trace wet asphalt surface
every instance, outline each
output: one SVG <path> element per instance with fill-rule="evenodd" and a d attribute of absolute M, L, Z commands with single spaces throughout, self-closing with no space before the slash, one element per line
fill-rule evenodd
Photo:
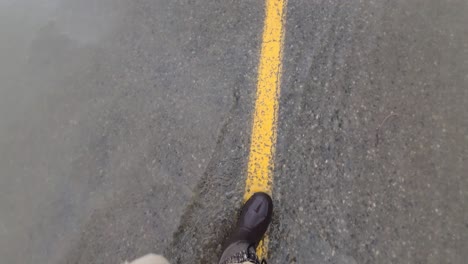
<path fill-rule="evenodd" d="M 4 263 L 119 263 L 150 252 L 163 253 L 174 263 L 215 263 L 221 252 L 223 239 L 227 236 L 241 206 L 249 147 L 251 121 L 263 20 L 263 1 L 222 1 L 192 0 L 156 1 L 90 0 L 12 1 L 2 0 L 0 6 L 0 254 Z M 270 263 L 466 263 L 468 244 L 468 28 L 467 1 L 416 0 L 368 1 L 298 0 L 288 2 L 274 187 L 275 213 L 270 236 Z"/>

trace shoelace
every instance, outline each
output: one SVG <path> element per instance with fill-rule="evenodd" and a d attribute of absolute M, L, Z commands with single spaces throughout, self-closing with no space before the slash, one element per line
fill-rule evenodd
<path fill-rule="evenodd" d="M 256 254 L 255 246 L 254 245 L 250 245 L 247 249 L 246 251 L 242 251 L 237 253 L 224 261 L 222 264 L 237 263 L 242 263 L 247 261 L 251 262 L 255 264 L 267 264 L 267 263 L 265 259 L 259 260 L 257 255 Z"/>
<path fill-rule="evenodd" d="M 255 264 L 267 264 L 266 260 L 264 259 L 263 258 L 260 263 L 260 259 L 259 261 L 258 256 L 256 254 L 256 250 L 254 245 L 250 245 L 247 250 L 250 259 L 251 257 L 252 261 L 253 259 Z"/>

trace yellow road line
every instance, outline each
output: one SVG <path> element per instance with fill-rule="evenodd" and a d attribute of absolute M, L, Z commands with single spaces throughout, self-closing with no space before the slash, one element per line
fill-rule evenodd
<path fill-rule="evenodd" d="M 284 37 L 284 22 L 287 0 L 266 0 L 265 17 L 260 58 L 258 69 L 258 77 L 256 97 L 252 131 L 247 175 L 244 200 L 247 200 L 250 196 L 256 192 L 264 192 L 272 194 L 272 186 L 275 148 L 277 133 L 278 105 L 278 100 L 280 92 L 282 61 L 282 52 Z M 266 238 L 258 249 L 259 256 L 264 257 L 266 253 L 268 238 Z"/>

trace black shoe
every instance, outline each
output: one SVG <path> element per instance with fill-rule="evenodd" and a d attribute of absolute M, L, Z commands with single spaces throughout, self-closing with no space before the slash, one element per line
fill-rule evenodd
<path fill-rule="evenodd" d="M 255 263 L 260 263 L 256 255 L 255 248 L 261 240 L 265 233 L 271 221 L 273 205 L 271 197 L 267 194 L 263 193 L 255 193 L 244 205 L 236 227 L 229 239 L 226 247 L 219 262 L 220 264 L 235 263 L 240 263 L 248 261 Z"/>

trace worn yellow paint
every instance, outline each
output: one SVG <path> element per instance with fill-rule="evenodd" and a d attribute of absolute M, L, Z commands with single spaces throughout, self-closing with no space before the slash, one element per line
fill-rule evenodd
<path fill-rule="evenodd" d="M 250 150 L 244 200 L 248 200 L 255 192 L 265 192 L 272 195 L 272 187 L 275 147 L 276 143 L 277 131 L 278 102 L 280 91 L 282 63 L 282 54 L 284 35 L 284 22 L 287 0 L 266 0 L 265 16 L 260 59 L 258 69 L 258 77 L 255 106 L 251 138 Z M 268 242 L 267 236 L 259 246 L 257 252 L 260 257 L 265 257 L 267 252 Z"/>

